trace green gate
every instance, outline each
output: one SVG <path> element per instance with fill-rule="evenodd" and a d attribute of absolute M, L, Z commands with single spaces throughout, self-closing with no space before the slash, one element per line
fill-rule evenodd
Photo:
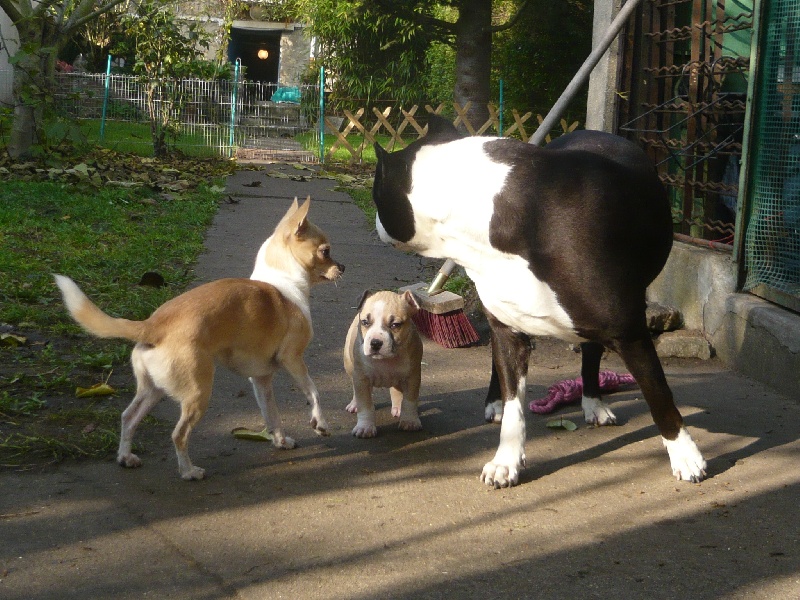
<path fill-rule="evenodd" d="M 761 26 L 760 54 L 755 111 L 752 116 L 750 176 L 748 191 L 744 240 L 744 260 L 745 276 L 744 289 L 794 310 L 800 311 L 800 0 L 774 0 L 765 3 Z"/>

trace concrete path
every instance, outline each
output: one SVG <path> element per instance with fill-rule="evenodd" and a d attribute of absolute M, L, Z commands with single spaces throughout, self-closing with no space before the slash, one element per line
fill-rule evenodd
<path fill-rule="evenodd" d="M 797 402 L 727 370 L 716 361 L 667 360 L 667 376 L 690 429 L 709 464 L 709 479 L 697 485 L 673 481 L 666 452 L 637 389 L 609 397 L 621 426 L 566 432 L 545 427 L 549 418 L 527 413 L 529 465 L 518 488 L 488 491 L 477 478 L 498 445 L 499 426 L 483 423 L 483 399 L 489 373 L 489 348 L 446 350 L 426 341 L 421 409 L 423 432 L 400 432 L 389 413 L 388 393 L 379 397 L 379 437 L 368 441 L 351 437 L 355 417 L 344 411 L 351 392 L 341 364 L 341 349 L 356 301 L 364 289 L 394 288 L 420 279 L 422 261 L 382 245 L 359 210 L 325 178 L 302 181 L 267 176 L 271 170 L 299 176 L 292 167 L 276 165 L 260 172 L 241 172 L 229 178 L 228 191 L 234 201 L 223 206 L 207 236 L 207 251 L 197 264 L 197 280 L 249 275 L 256 250 L 295 196 L 312 195 L 311 219 L 329 233 L 335 257 L 348 268 L 340 284 L 316 287 L 311 304 L 316 336 L 306 355 L 333 435 L 320 439 L 309 428 L 306 401 L 282 374 L 275 387 L 287 431 L 301 444 L 295 451 L 277 451 L 268 445 L 233 439 L 232 427 L 261 425 L 248 382 L 220 371 L 211 408 L 192 437 L 192 456 L 209 477 L 201 482 L 180 481 L 168 433 L 159 447 L 145 448 L 142 469 L 124 470 L 112 462 L 70 462 L 42 472 L 0 473 L 0 599 L 130 599 L 146 597 L 188 599 L 415 599 L 453 598 L 800 599 L 800 408 Z M 580 358 L 561 343 L 542 339 L 532 357 L 528 398 L 543 396 L 548 384 L 578 375 Z M 174 424 L 178 407 L 163 401 L 156 414 Z M 575 405 L 557 413 L 580 424 L 580 411 Z M 604 367 L 623 370 L 614 356 L 604 359 Z"/>

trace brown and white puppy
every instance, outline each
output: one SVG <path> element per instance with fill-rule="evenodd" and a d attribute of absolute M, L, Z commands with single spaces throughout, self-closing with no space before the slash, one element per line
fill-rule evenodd
<path fill-rule="evenodd" d="M 141 420 L 163 396 L 169 395 L 180 403 L 181 415 L 172 434 L 181 478 L 188 480 L 203 479 L 205 470 L 192 464 L 188 452 L 188 439 L 192 429 L 208 409 L 216 363 L 250 379 L 267 428 L 273 434 L 273 444 L 279 448 L 293 448 L 296 442 L 284 434 L 272 390 L 272 377 L 280 366 L 288 371 L 312 405 L 311 425 L 319 435 L 327 435 L 328 426 L 321 412 L 317 389 L 309 375 L 302 356 L 313 335 L 309 306 L 311 285 L 339 278 L 345 268 L 332 259 L 328 240 L 324 233 L 307 219 L 310 197 L 301 207 L 295 200 L 270 237 L 261 246 L 251 278 L 220 279 L 192 289 L 163 304 L 145 321 L 133 321 L 109 316 L 91 302 L 70 278 L 54 275 L 70 314 L 88 332 L 99 337 L 123 338 L 136 342 L 131 359 L 137 382 L 137 394 L 122 415 L 122 426 L 117 461 L 124 467 L 139 467 L 142 461 L 131 451 L 133 434 Z"/>
<path fill-rule="evenodd" d="M 423 345 L 412 319 L 419 309 L 417 301 L 410 291 L 400 294 L 388 291 L 380 291 L 371 296 L 366 291 L 358 307 L 358 312 L 352 323 L 347 335 L 343 354 L 345 370 L 352 380 L 353 398 L 345 409 L 352 413 L 357 413 L 357 423 L 351 434 L 360 438 L 376 437 L 377 431 L 372 394 L 373 388 L 389 388 L 392 405 L 391 415 L 400 418 L 399 429 L 414 431 L 422 428 L 418 413 Z"/>

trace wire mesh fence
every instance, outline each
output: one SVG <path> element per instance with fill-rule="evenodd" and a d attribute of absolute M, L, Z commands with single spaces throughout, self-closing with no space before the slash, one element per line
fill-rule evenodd
<path fill-rule="evenodd" d="M 243 159 L 292 159 L 313 162 L 317 160 L 319 105 L 319 92 L 315 86 L 287 88 L 261 82 L 247 81 L 183 79 L 164 82 L 154 85 L 138 77 L 126 75 L 59 73 L 55 94 L 56 106 L 63 115 L 79 121 L 88 138 L 95 139 L 102 145 L 125 150 L 151 145 L 150 122 L 161 118 L 164 111 L 170 111 L 171 132 L 169 140 L 170 146 L 190 155 L 232 157 Z"/>
<path fill-rule="evenodd" d="M 758 96 L 760 100 L 754 126 L 753 139 L 757 140 L 752 163 L 748 217 L 745 235 L 745 259 L 746 275 L 745 288 L 800 311 L 800 0 L 774 0 L 768 5 L 765 22 L 765 41 L 761 46 L 762 52 Z"/>

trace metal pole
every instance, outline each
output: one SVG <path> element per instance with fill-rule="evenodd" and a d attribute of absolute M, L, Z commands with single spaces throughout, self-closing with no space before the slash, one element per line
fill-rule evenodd
<path fill-rule="evenodd" d="M 319 101 L 319 158 L 320 164 L 324 164 L 325 144 L 325 116 L 324 89 L 325 85 L 324 74 L 324 66 L 320 66 Z"/>
<path fill-rule="evenodd" d="M 104 98 L 102 108 L 100 131 L 100 142 L 104 141 L 105 126 L 109 94 L 110 74 L 112 56 L 108 54 L 107 62 L 107 66 L 105 82 Z"/>
<path fill-rule="evenodd" d="M 236 114 L 236 110 L 238 91 L 239 73 L 241 61 L 238 57 L 235 62 L 234 82 L 231 100 L 231 111 L 230 124 L 229 141 L 230 153 L 229 157 L 233 159 L 234 153 L 234 137 Z"/>
<path fill-rule="evenodd" d="M 529 139 L 528 143 L 539 145 L 543 142 L 548 133 L 580 89 L 587 81 L 592 71 L 613 41 L 617 36 L 632 13 L 641 2 L 641 0 L 628 0 L 622 7 L 617 15 L 613 20 L 602 39 L 593 50 L 544 119 L 539 127 Z"/>

